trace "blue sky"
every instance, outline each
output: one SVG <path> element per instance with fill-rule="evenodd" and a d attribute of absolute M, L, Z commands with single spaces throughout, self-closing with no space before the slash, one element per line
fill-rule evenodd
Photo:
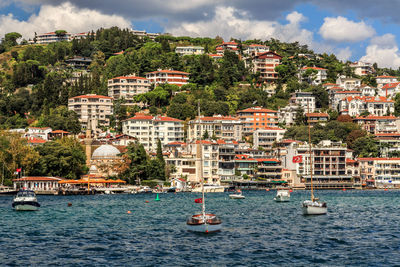
<path fill-rule="evenodd" d="M 276 38 L 286 42 L 298 41 L 321 53 L 333 53 L 343 60 L 377 62 L 379 66 L 396 68 L 400 67 L 400 59 L 398 44 L 400 17 L 397 13 L 400 8 L 400 1 L 390 0 L 373 1 L 369 0 L 284 0 L 279 2 L 270 0 L 162 0 L 148 0 L 144 1 L 130 0 L 97 1 L 89 0 L 0 0 L 0 35 L 13 31 L 19 32 L 27 39 L 32 38 L 35 32 L 39 33 L 63 29 L 73 32 L 82 32 L 103 27 L 117 26 L 133 28 L 150 32 L 168 32 L 177 36 L 181 35 L 214 37 L 218 35 L 227 40 L 232 37 L 242 39 L 263 39 Z"/>

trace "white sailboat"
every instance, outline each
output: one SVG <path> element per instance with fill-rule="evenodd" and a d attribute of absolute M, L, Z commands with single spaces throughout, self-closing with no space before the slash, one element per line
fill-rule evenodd
<path fill-rule="evenodd" d="M 201 139 L 198 138 L 199 144 L 197 149 L 198 153 L 200 153 L 199 157 L 200 163 L 199 173 L 201 181 L 202 193 L 202 200 L 201 198 L 202 206 L 202 212 L 198 214 L 194 214 L 187 219 L 187 229 L 190 231 L 202 233 L 208 233 L 217 232 L 221 230 L 222 226 L 222 221 L 214 214 L 206 213 L 205 208 L 206 210 L 205 204 L 204 181 L 203 175 L 202 144 Z M 200 106 L 198 103 L 198 116 L 200 119 Z"/>
<path fill-rule="evenodd" d="M 320 202 L 319 199 L 314 196 L 313 183 L 313 177 L 312 158 L 311 137 L 310 122 L 308 122 L 309 147 L 309 154 L 310 174 L 310 178 L 311 196 L 311 200 L 305 200 L 302 204 L 303 214 L 306 215 L 322 215 L 327 214 L 327 206 L 326 202 Z M 308 107 L 308 114 L 309 112 L 309 105 Z M 307 101 L 307 105 L 309 104 Z"/>

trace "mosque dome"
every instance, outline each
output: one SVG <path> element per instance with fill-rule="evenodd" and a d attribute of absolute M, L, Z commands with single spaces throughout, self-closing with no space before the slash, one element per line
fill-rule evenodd
<path fill-rule="evenodd" d="M 113 158 L 117 157 L 117 155 L 121 153 L 117 148 L 111 145 L 102 145 L 96 149 L 95 150 L 92 155 L 92 159 L 98 159 L 109 158 Z"/>

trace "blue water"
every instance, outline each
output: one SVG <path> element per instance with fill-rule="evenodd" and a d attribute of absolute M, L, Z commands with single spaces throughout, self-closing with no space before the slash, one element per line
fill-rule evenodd
<path fill-rule="evenodd" d="M 199 211 L 200 206 L 193 201 L 200 195 L 187 193 L 173 194 L 160 194 L 161 201 L 154 201 L 155 195 L 41 196 L 37 196 L 42 206 L 37 212 L 14 212 L 11 207 L 12 197 L 0 197 L 0 265 L 23 266 L 43 266 L 47 265 L 68 266 L 85 266 L 89 265 L 102 266 L 190 266 L 194 265 L 209 266 L 346 266 L 353 265 L 384 266 L 400 264 L 400 191 L 318 191 L 316 195 L 328 203 L 328 215 L 324 216 L 305 217 L 301 213 L 301 201 L 309 197 L 309 192 L 298 191 L 292 192 L 292 201 L 288 203 L 276 203 L 272 200 L 276 192 L 256 191 L 245 191 L 246 200 L 230 200 L 227 193 L 221 194 L 208 194 L 207 211 L 219 214 L 223 221 L 223 232 L 210 235 L 200 235 L 186 231 L 185 217 Z M 71 207 L 66 206 L 68 202 L 72 203 Z"/>

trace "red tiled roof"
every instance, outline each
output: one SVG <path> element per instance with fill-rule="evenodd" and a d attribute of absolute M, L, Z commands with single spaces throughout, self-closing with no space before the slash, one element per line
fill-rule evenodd
<path fill-rule="evenodd" d="M 332 83 L 324 83 L 323 86 L 335 85 L 339 85 L 338 84 Z"/>
<path fill-rule="evenodd" d="M 250 44 L 249 47 L 266 47 L 268 46 L 257 44 Z"/>
<path fill-rule="evenodd" d="M 171 142 L 166 145 L 168 145 L 172 146 L 177 145 L 183 145 L 186 143 L 182 142 L 176 141 L 175 142 Z"/>
<path fill-rule="evenodd" d="M 182 122 L 182 120 L 176 119 L 177 118 L 159 116 L 160 117 L 155 117 L 155 121 L 169 121 Z"/>
<path fill-rule="evenodd" d="M 277 113 L 277 111 L 269 109 L 261 108 L 263 107 L 255 106 L 257 107 L 253 107 L 242 110 L 237 111 L 237 113 L 244 112 L 263 113 L 261 112 L 268 113 Z"/>
<path fill-rule="evenodd" d="M 34 144 L 42 144 L 47 142 L 46 140 L 39 138 L 38 138 L 32 137 L 34 138 L 30 138 L 26 141 L 29 143 Z"/>
<path fill-rule="evenodd" d="M 355 163 L 358 161 L 355 160 L 346 158 L 346 163 Z"/>
<path fill-rule="evenodd" d="M 396 136 L 400 136 L 400 133 L 376 133 L 375 136 L 378 137 L 382 137 L 391 136 L 395 137 Z"/>
<path fill-rule="evenodd" d="M 259 162 L 267 161 L 271 161 L 280 162 L 280 160 L 279 159 L 265 158 L 257 158 L 256 160 Z"/>
<path fill-rule="evenodd" d="M 123 79 L 140 79 L 147 80 L 147 79 L 143 77 L 133 76 L 120 76 L 118 77 L 113 78 L 110 80 Z"/>
<path fill-rule="evenodd" d="M 75 98 L 99 98 L 108 99 L 112 99 L 112 97 L 105 96 L 101 95 L 82 95 L 73 97 L 72 96 L 73 100 Z"/>
<path fill-rule="evenodd" d="M 128 119 L 126 120 L 152 120 L 154 117 L 150 115 L 138 114 L 139 115 L 135 115 L 135 116 Z"/>
<path fill-rule="evenodd" d="M 147 73 L 147 74 L 156 73 L 169 73 L 182 74 L 189 75 L 189 73 L 180 71 L 172 70 L 161 70 L 159 71 L 155 71 Z"/>
<path fill-rule="evenodd" d="M 303 67 L 302 70 L 312 69 L 315 70 L 326 70 L 328 69 L 316 67 Z"/>
<path fill-rule="evenodd" d="M 354 119 L 355 120 L 374 120 L 385 119 L 390 120 L 394 120 L 397 118 L 394 116 L 381 116 L 369 115 L 367 116 L 359 116 Z"/>
<path fill-rule="evenodd" d="M 195 144 L 212 144 L 212 142 L 207 140 L 203 140 L 199 141 L 201 140 L 196 140 Z"/>
<path fill-rule="evenodd" d="M 393 88 L 397 87 L 400 83 L 400 82 L 396 82 L 398 83 L 388 83 L 384 85 L 381 89 L 386 89 Z"/>
<path fill-rule="evenodd" d="M 368 161 L 383 160 L 400 160 L 400 158 L 379 158 L 367 157 L 365 158 L 357 158 L 357 160 L 362 161 Z"/>
<path fill-rule="evenodd" d="M 15 181 L 58 181 L 62 180 L 61 178 L 51 177 L 36 176 L 33 176 L 29 177 L 25 177 L 14 179 L 12 180 Z"/>
<path fill-rule="evenodd" d="M 309 117 L 328 117 L 330 116 L 326 113 L 306 113 L 306 116 Z"/>
<path fill-rule="evenodd" d="M 223 46 L 224 45 L 226 44 L 227 45 L 237 45 L 239 44 L 233 41 L 229 41 L 231 42 L 223 42 Z"/>
<path fill-rule="evenodd" d="M 70 132 L 62 130 L 55 130 L 50 133 L 57 134 L 58 133 L 69 134 Z"/>
<path fill-rule="evenodd" d="M 375 78 L 398 78 L 396 76 L 392 76 L 380 75 L 382 76 L 378 76 Z"/>

